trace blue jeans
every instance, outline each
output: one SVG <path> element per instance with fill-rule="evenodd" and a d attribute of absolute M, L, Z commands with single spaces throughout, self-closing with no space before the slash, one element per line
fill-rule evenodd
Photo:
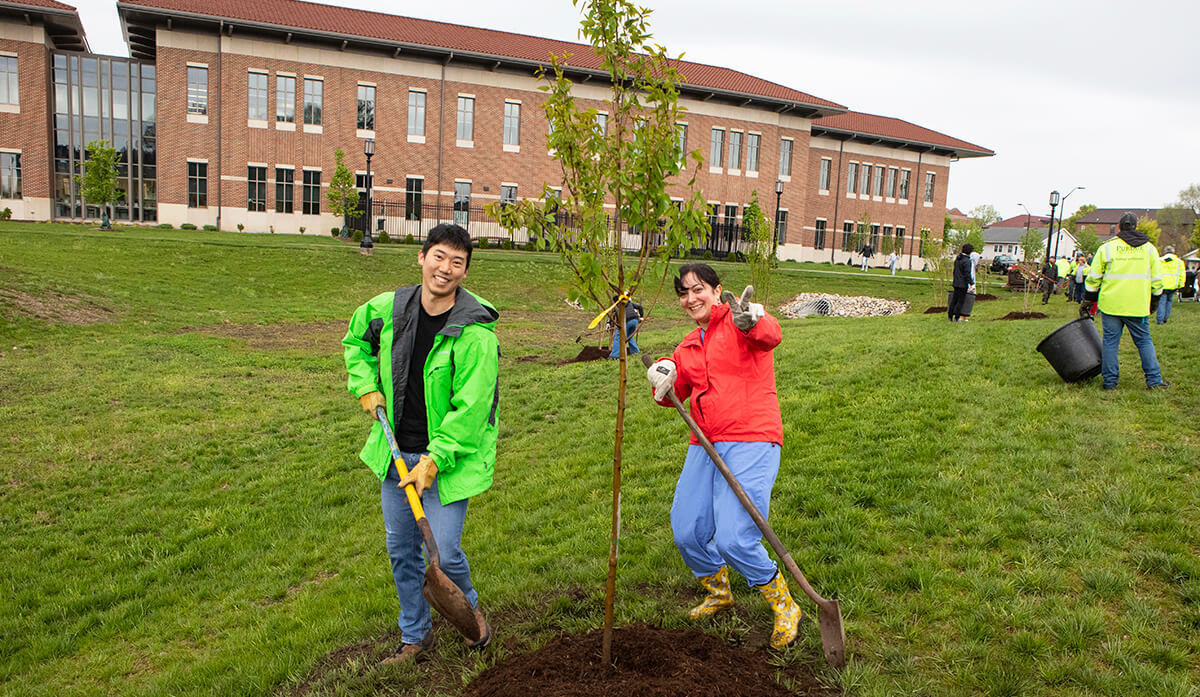
<path fill-rule="evenodd" d="M 675 543 L 687 565 L 697 577 L 712 575 L 728 563 L 752 585 L 763 585 L 773 580 L 778 568 L 761 543 L 762 534 L 701 445 L 690 445 L 677 485 L 670 514 Z M 767 442 L 717 442 L 714 446 L 763 516 L 768 517 L 771 491 L 779 470 L 780 446 Z"/>
<path fill-rule="evenodd" d="M 1101 372 L 1104 387 L 1111 389 L 1117 386 L 1119 374 L 1118 361 L 1118 350 L 1123 328 L 1128 328 L 1129 333 L 1139 353 L 1147 387 L 1153 387 L 1163 383 L 1155 350 L 1148 328 L 1148 317 L 1131 317 L 1110 315 L 1101 313 L 1103 334 Z"/>
<path fill-rule="evenodd" d="M 391 563 L 396 591 L 401 607 L 398 623 L 404 643 L 419 643 L 431 629 L 430 607 L 422 592 L 425 568 L 422 537 L 403 489 L 396 488 L 400 477 L 394 464 L 381 484 L 381 503 L 386 535 L 386 545 Z M 440 503 L 436 478 L 433 484 L 422 493 L 421 502 L 440 554 L 441 569 L 464 593 L 472 607 L 477 606 L 478 598 L 471 582 L 469 565 L 460 544 L 468 503 L 466 499 L 444 506 Z M 405 465 L 410 469 L 418 463 L 421 453 L 401 452 Z"/>
<path fill-rule="evenodd" d="M 640 352 L 635 339 L 634 333 L 639 323 L 639 319 L 631 319 L 626 321 L 626 334 L 628 338 L 628 343 L 627 354 L 635 354 Z M 609 358 L 619 358 L 619 348 L 620 334 L 618 330 L 614 327 L 613 338 Z"/>
<path fill-rule="evenodd" d="M 1175 289 L 1164 289 L 1159 301 L 1157 308 L 1156 320 L 1157 324 L 1162 324 L 1166 323 L 1170 315 Z"/>

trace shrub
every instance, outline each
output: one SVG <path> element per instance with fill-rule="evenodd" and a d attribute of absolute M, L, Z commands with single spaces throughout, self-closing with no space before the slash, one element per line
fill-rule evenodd
<path fill-rule="evenodd" d="M 410 245 L 415 243 L 414 235 L 410 234 L 406 234 L 405 238 L 402 243 Z"/>
<path fill-rule="evenodd" d="M 379 239 L 378 241 L 382 244 L 386 244 L 390 243 L 391 239 L 386 230 L 379 230 Z"/>
<path fill-rule="evenodd" d="M 161 223 L 156 226 L 157 229 L 174 229 L 172 224 L 168 223 Z"/>
<path fill-rule="evenodd" d="M 337 237 L 340 231 L 341 230 L 337 227 L 331 227 L 330 230 L 330 235 L 333 237 Z"/>
<path fill-rule="evenodd" d="M 490 244 L 487 237 L 481 237 L 478 241 L 478 247 L 481 249 L 487 249 Z"/>
<path fill-rule="evenodd" d="M 524 248 L 527 251 L 537 251 L 537 243 L 535 239 L 530 239 L 525 243 Z"/>
<path fill-rule="evenodd" d="M 711 260 L 714 258 L 711 250 L 705 250 L 703 257 L 706 260 Z"/>
<path fill-rule="evenodd" d="M 193 224 L 189 223 L 184 223 L 180 225 L 180 229 L 185 230 L 196 230 L 197 226 Z"/>
<path fill-rule="evenodd" d="M 12 211 L 10 207 L 5 207 L 0 213 L 0 220 L 11 220 L 12 216 Z"/>
<path fill-rule="evenodd" d="M 300 226 L 299 228 L 299 232 L 302 236 L 305 233 L 306 229 L 306 227 L 304 226 Z"/>
<path fill-rule="evenodd" d="M 237 229 L 239 232 L 243 232 L 245 227 L 243 223 L 238 223 L 237 225 Z"/>
<path fill-rule="evenodd" d="M 361 230 L 355 229 L 352 236 L 352 240 L 356 242 L 361 242 L 363 238 L 363 233 Z"/>
<path fill-rule="evenodd" d="M 507 239 L 502 242 L 502 248 L 506 250 L 510 250 L 514 249 L 514 244 L 511 239 Z"/>
<path fill-rule="evenodd" d="M 206 231 L 218 231 L 218 227 L 215 225 L 210 224 L 207 224 L 203 225 L 203 230 Z"/>

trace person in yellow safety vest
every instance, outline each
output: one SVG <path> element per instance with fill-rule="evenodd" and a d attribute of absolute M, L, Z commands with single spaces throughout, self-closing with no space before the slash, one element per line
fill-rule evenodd
<path fill-rule="evenodd" d="M 1171 311 L 1173 300 L 1176 290 L 1182 288 L 1185 282 L 1186 274 L 1183 261 L 1175 255 L 1175 250 L 1173 246 L 1164 247 L 1165 254 L 1160 258 L 1160 271 L 1163 283 L 1163 295 L 1157 307 L 1156 320 L 1157 324 L 1162 325 L 1168 321 Z"/>
<path fill-rule="evenodd" d="M 1065 281 L 1069 277 L 1070 261 L 1065 255 L 1055 260 L 1055 268 L 1057 279 L 1061 281 Z"/>
<path fill-rule="evenodd" d="M 1073 265 L 1072 277 L 1075 282 L 1074 295 L 1071 300 L 1076 303 L 1082 303 L 1084 294 L 1085 281 L 1090 269 L 1086 256 L 1082 251 L 1077 253 L 1075 261 Z"/>
<path fill-rule="evenodd" d="M 1137 230 L 1137 217 L 1127 212 L 1120 218 L 1118 236 L 1099 247 L 1085 282 L 1085 304 L 1080 312 L 1093 314 L 1100 309 L 1103 331 L 1101 371 L 1104 390 L 1116 389 L 1118 381 L 1118 349 L 1123 329 L 1127 328 L 1139 354 L 1148 389 L 1166 388 L 1169 384 L 1163 380 L 1148 326 L 1150 313 L 1154 312 L 1162 292 L 1162 282 L 1157 251 L 1144 232 Z"/>
<path fill-rule="evenodd" d="M 1069 257 L 1063 257 L 1058 263 L 1058 267 L 1061 275 L 1065 277 L 1067 284 L 1065 295 L 1065 300 L 1072 303 L 1075 293 L 1075 273 L 1076 265 L 1074 260 Z M 1064 259 L 1066 263 L 1064 272 Z"/>

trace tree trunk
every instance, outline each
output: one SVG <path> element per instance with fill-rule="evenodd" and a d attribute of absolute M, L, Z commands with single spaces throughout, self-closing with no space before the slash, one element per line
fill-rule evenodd
<path fill-rule="evenodd" d="M 615 311 L 615 319 L 619 342 L 619 375 L 617 409 L 614 444 L 613 475 L 613 498 L 609 561 L 606 588 L 604 628 L 602 638 L 602 662 L 608 666 L 612 666 L 612 631 L 614 618 L 615 588 L 620 530 L 621 474 L 623 433 L 626 397 L 627 367 L 627 343 L 626 324 L 624 320 L 626 302 L 622 301 L 617 304 Z"/>

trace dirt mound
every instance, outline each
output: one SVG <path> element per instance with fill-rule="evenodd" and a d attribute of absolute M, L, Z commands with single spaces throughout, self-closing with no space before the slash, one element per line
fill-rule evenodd
<path fill-rule="evenodd" d="M 602 665 L 602 629 L 583 635 L 564 635 L 533 652 L 512 657 L 484 671 L 466 687 L 462 697 L 678 697 L 687 696 L 722 697 L 782 697 L 794 695 L 836 695 L 841 693 L 822 686 L 806 668 L 798 668 L 786 675 L 792 685 L 787 689 L 772 677 L 778 669 L 769 664 L 770 653 L 762 652 L 751 653 L 730 645 L 718 637 L 696 630 L 669 630 L 638 624 L 614 630 L 612 650 L 615 665 L 610 670 Z"/>
<path fill-rule="evenodd" d="M 67 295 L 48 290 L 39 295 L 35 295 L 11 288 L 0 288 L 0 316 L 6 315 L 76 325 L 88 325 L 106 322 L 115 318 L 115 311 L 100 304 L 97 299 L 85 296 L 77 296 Z"/>
<path fill-rule="evenodd" d="M 999 298 L 993 294 L 985 293 L 983 294 L 977 294 L 975 300 L 976 302 L 987 301 L 993 301 Z"/>
<path fill-rule="evenodd" d="M 922 314 L 930 314 L 945 313 L 949 309 L 945 306 L 934 306 L 926 309 Z"/>
<path fill-rule="evenodd" d="M 611 349 L 594 346 L 585 346 L 575 358 L 560 361 L 558 365 L 565 365 L 575 363 L 586 362 L 606 359 Z"/>
<path fill-rule="evenodd" d="M 998 318 L 994 321 L 1009 320 L 1034 319 L 1043 319 L 1049 317 L 1046 314 L 1038 312 L 1019 312 L 1013 311 L 1002 317 Z"/>

